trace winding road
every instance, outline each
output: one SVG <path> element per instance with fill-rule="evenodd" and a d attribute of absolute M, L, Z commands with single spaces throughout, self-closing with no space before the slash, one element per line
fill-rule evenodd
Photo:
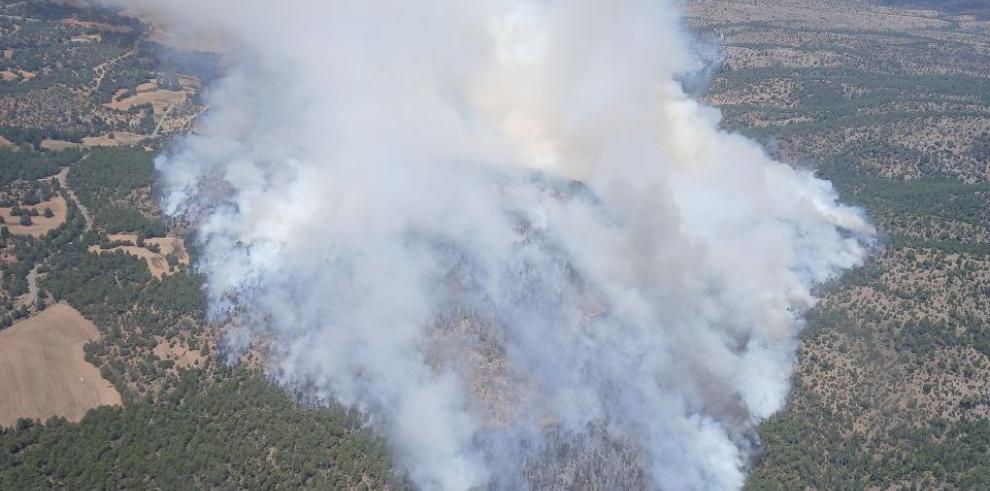
<path fill-rule="evenodd" d="M 67 178 L 70 167 L 64 167 L 57 177 L 61 187 L 64 191 L 66 196 L 74 202 L 83 216 L 85 221 L 85 226 L 84 230 L 88 232 L 93 226 L 93 220 L 89 211 L 79 200 L 73 191 L 68 185 Z M 28 288 L 28 292 L 21 297 L 18 301 L 19 304 L 31 307 L 37 302 L 39 289 L 38 283 L 39 269 L 40 265 L 36 265 L 27 276 Z M 88 155 L 82 157 L 83 161 Z"/>
<path fill-rule="evenodd" d="M 85 219 L 85 232 L 91 230 L 93 225 L 93 219 L 88 209 L 82 204 L 68 184 L 67 179 L 69 167 L 64 167 L 58 175 L 58 179 L 61 187 L 65 192 L 66 194 L 76 205 Z M 86 154 L 80 161 L 85 160 L 90 155 Z"/>

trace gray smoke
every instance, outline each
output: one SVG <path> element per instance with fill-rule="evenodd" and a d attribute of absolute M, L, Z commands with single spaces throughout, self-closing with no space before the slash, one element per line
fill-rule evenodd
<path fill-rule="evenodd" d="M 231 72 L 212 89 L 200 134 L 186 138 L 159 165 L 167 212 L 197 221 L 212 316 L 233 325 L 227 349 L 243 349 L 248 339 L 265 348 L 268 372 L 278 381 L 321 401 L 333 399 L 362 410 L 388 438 L 402 467 L 422 489 L 583 487 L 681 489 L 736 489 L 742 485 L 758 422 L 784 406 L 802 313 L 815 303 L 812 288 L 863 262 L 875 232 L 860 211 L 838 204 L 831 184 L 769 158 L 756 143 L 719 129 L 719 112 L 688 97 L 677 80 L 702 68 L 679 24 L 673 0 L 427 0 L 416 2 L 393 0 L 175 0 L 148 4 L 189 36 L 204 32 L 226 40 Z"/>

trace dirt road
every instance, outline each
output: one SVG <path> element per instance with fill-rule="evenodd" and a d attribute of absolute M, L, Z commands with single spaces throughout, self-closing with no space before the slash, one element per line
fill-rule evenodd
<path fill-rule="evenodd" d="M 93 225 L 93 219 L 88 209 L 82 204 L 68 184 L 67 178 L 69 171 L 69 167 L 64 167 L 58 175 L 58 178 L 60 185 L 65 191 L 68 197 L 76 204 L 83 216 L 86 222 L 85 231 L 91 230 Z M 88 158 L 87 154 L 83 159 Z"/>

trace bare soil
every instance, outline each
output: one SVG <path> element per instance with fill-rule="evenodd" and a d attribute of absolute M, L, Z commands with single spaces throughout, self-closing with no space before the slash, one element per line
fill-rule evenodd
<path fill-rule="evenodd" d="M 197 362 L 201 363 L 206 359 L 199 350 L 192 350 L 183 344 L 179 343 L 170 345 L 168 341 L 161 339 L 158 345 L 153 349 L 153 353 L 159 358 L 165 360 L 174 360 L 176 368 L 187 368 L 195 365 Z"/>
<path fill-rule="evenodd" d="M 79 421 L 89 409 L 103 405 L 121 405 L 121 397 L 111 383 L 101 377 L 98 369 L 85 361 L 83 347 L 88 341 L 97 339 L 100 335 L 95 325 L 70 306 L 56 303 L 36 316 L 20 322 L 0 332 L 0 386 L 3 392 L 0 398 L 0 426 L 11 426 L 21 417 L 44 420 L 52 416 L 62 416 L 71 421 Z"/>
<path fill-rule="evenodd" d="M 146 139 L 147 136 L 128 132 L 114 132 L 112 139 L 109 134 L 96 137 L 86 137 L 82 139 L 84 146 L 92 147 L 105 146 L 103 147 L 126 146 L 137 145 Z"/>
<path fill-rule="evenodd" d="M 89 21 L 84 21 L 73 18 L 65 19 L 62 22 L 69 25 L 78 26 L 86 28 L 93 28 L 108 32 L 125 33 L 129 33 L 133 31 L 132 27 L 113 25 L 99 22 Z"/>
<path fill-rule="evenodd" d="M 145 247 L 131 246 L 121 246 L 110 249 L 102 249 L 98 246 L 92 246 L 88 249 L 93 253 L 108 252 L 120 250 L 137 257 L 145 260 L 152 274 L 159 278 L 173 273 L 166 258 L 170 254 L 175 253 L 179 263 L 186 266 L 189 262 L 189 257 L 184 248 L 183 240 L 176 237 L 167 237 L 163 238 L 153 238 L 144 240 L 146 245 L 155 244 L 161 248 L 159 253 L 152 252 Z M 132 234 L 113 234 L 109 236 L 111 241 L 128 241 L 137 244 L 137 236 Z"/>
<path fill-rule="evenodd" d="M 10 212 L 11 208 L 4 207 L 0 207 L 0 216 L 3 216 L 6 226 L 11 234 L 20 235 L 30 235 L 36 237 L 40 237 L 64 223 L 67 217 L 67 202 L 60 196 L 54 196 L 51 200 L 42 202 L 37 205 L 29 207 L 20 207 L 28 209 L 34 208 L 39 211 L 39 215 L 31 217 L 32 221 L 32 225 L 26 226 L 20 225 L 19 217 L 11 216 Z M 51 208 L 53 215 L 50 219 L 43 215 L 45 208 Z"/>
<path fill-rule="evenodd" d="M 190 93 L 186 91 L 175 91 L 159 89 L 153 84 L 143 84 L 138 87 L 137 94 L 129 97 L 106 104 L 109 108 L 125 111 L 134 106 L 151 103 L 156 113 L 160 114 L 164 111 L 164 107 L 168 105 L 180 104 L 185 102 Z M 151 86 L 150 90 L 147 86 Z"/>

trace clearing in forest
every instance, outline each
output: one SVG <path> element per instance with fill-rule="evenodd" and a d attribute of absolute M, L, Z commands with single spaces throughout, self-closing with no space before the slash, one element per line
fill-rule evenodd
<path fill-rule="evenodd" d="M 180 104 L 186 101 L 193 93 L 191 89 L 175 90 L 170 90 L 159 88 L 156 83 L 151 82 L 139 85 L 133 95 L 109 102 L 106 106 L 117 110 L 126 111 L 132 107 L 145 104 L 151 104 L 156 114 L 163 114 L 165 106 Z"/>
<path fill-rule="evenodd" d="M 47 150 L 58 151 L 74 148 L 108 147 L 131 146 L 138 145 L 148 138 L 147 136 L 135 133 L 123 131 L 115 131 L 110 133 L 98 136 L 88 136 L 81 139 L 81 143 L 70 142 L 62 140 L 46 139 L 42 141 L 41 147 Z"/>
<path fill-rule="evenodd" d="M 20 206 L 21 211 L 35 209 L 39 212 L 37 216 L 30 216 L 31 225 L 21 225 L 20 217 L 11 215 L 11 207 L 0 207 L 0 213 L 5 223 L 1 226 L 6 226 L 11 234 L 18 235 L 30 235 L 36 237 L 40 237 L 64 223 L 67 217 L 67 204 L 64 198 L 56 195 L 49 200 L 32 206 Z M 52 217 L 45 216 L 46 209 L 51 209 Z"/>
<path fill-rule="evenodd" d="M 153 352 L 160 360 L 174 360 L 176 368 L 187 368 L 203 362 L 205 358 L 200 350 L 192 350 L 183 342 L 170 342 L 160 337 L 156 337 L 160 343 L 153 348 Z"/>
<path fill-rule="evenodd" d="M 143 135 L 129 132 L 116 131 L 106 135 L 85 137 L 82 140 L 84 147 L 95 147 L 100 146 L 104 147 L 127 146 L 131 146 L 136 145 L 144 141 L 147 137 Z"/>
<path fill-rule="evenodd" d="M 123 245 L 107 249 L 101 249 L 99 245 L 90 246 L 89 250 L 94 253 L 109 252 L 120 250 L 137 257 L 145 260 L 152 274 L 157 278 L 161 278 L 176 271 L 168 262 L 168 256 L 173 254 L 176 265 L 188 265 L 189 257 L 185 250 L 183 240 L 177 237 L 152 238 L 146 239 L 144 247 L 137 246 L 138 235 L 130 234 L 110 234 L 109 239 L 113 242 L 120 242 L 129 243 L 129 245 Z M 157 247 L 158 252 L 151 251 L 148 247 Z"/>
<path fill-rule="evenodd" d="M 18 323 L 0 332 L 0 387 L 4 388 L 0 401 L 0 426 L 12 426 L 20 417 L 43 420 L 53 416 L 62 416 L 71 421 L 79 421 L 89 409 L 104 405 L 121 405 L 121 397 L 111 383 L 101 377 L 98 368 L 85 361 L 83 348 L 86 343 L 101 336 L 95 325 L 69 305 L 57 304 L 49 307 L 36 316 Z"/>

